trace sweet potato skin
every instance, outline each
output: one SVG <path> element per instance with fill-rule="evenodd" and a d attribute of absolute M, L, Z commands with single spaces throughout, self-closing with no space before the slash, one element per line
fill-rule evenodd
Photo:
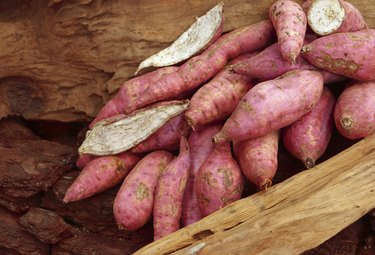
<path fill-rule="evenodd" d="M 125 152 L 115 156 L 105 156 L 96 158 L 92 160 L 86 165 L 77 178 L 65 193 L 64 202 L 68 202 L 80 200 L 86 198 L 115 186 L 116 185 L 121 182 L 133 167 L 140 159 L 140 156 L 132 153 Z"/>
<path fill-rule="evenodd" d="M 124 84 L 120 87 L 119 91 L 116 96 L 106 103 L 95 118 L 90 125 L 90 129 L 99 121 L 110 117 L 119 114 L 126 112 L 129 113 L 133 111 L 125 111 L 126 106 L 122 99 L 123 95 L 127 93 L 128 87 L 136 89 L 144 88 L 149 83 L 155 82 L 164 76 L 174 72 L 179 68 L 174 66 L 169 66 L 171 67 L 166 67 L 158 69 L 152 72 L 144 74 L 124 82 Z M 134 90 L 135 96 L 138 96 L 144 92 L 140 90 L 135 92 Z"/>
<path fill-rule="evenodd" d="M 229 142 L 222 142 L 215 145 L 213 150 L 199 169 L 195 179 L 195 185 L 200 211 L 203 217 L 208 215 L 233 202 L 241 198 L 244 184 L 244 179 L 237 163 L 232 156 L 230 144 Z"/>
<path fill-rule="evenodd" d="M 164 172 L 160 178 L 156 188 L 154 206 L 153 214 L 154 234 L 154 240 L 157 240 L 179 229 L 181 216 L 183 196 L 189 174 L 190 164 L 190 156 L 188 142 L 186 138 L 182 136 L 180 144 L 180 153 L 178 157 L 168 164 Z"/>
<path fill-rule="evenodd" d="M 315 161 L 321 156 L 322 156 L 326 149 L 330 140 L 334 125 L 333 118 L 333 112 L 336 100 L 328 88 L 324 88 L 322 95 L 315 107 L 311 111 L 289 126 L 283 129 L 282 136 L 283 143 L 287 150 L 295 157 L 301 160 L 305 164 L 307 168 L 311 168 L 315 165 Z"/>
<path fill-rule="evenodd" d="M 249 26 L 235 30 L 222 36 L 201 54 L 190 59 L 172 73 L 166 74 L 156 81 L 130 84 L 121 88 L 118 95 L 113 99 L 109 101 L 105 107 L 114 108 L 119 112 L 130 113 L 137 109 L 155 102 L 173 98 L 181 94 L 196 88 L 220 71 L 226 64 L 228 59 L 232 59 L 243 53 L 254 51 L 267 45 L 272 40 L 274 32 L 272 25 L 269 21 L 265 20 Z"/>
<path fill-rule="evenodd" d="M 141 227 L 151 218 L 154 204 L 154 194 L 157 183 L 159 179 L 166 167 L 174 158 L 171 153 L 164 151 L 155 151 L 148 154 L 140 160 L 137 164 L 125 179 L 115 198 L 113 206 L 113 211 L 115 220 L 119 227 L 132 231 Z"/>
<path fill-rule="evenodd" d="M 375 81 L 369 82 L 362 82 L 354 84 L 345 89 L 339 97 L 337 101 L 334 113 L 335 124 L 340 134 L 349 139 L 359 139 L 369 135 L 375 131 Z"/>
<path fill-rule="evenodd" d="M 95 158 L 96 158 L 96 156 L 88 154 L 82 154 L 84 155 L 79 155 L 79 156 L 76 162 L 76 166 L 80 169 L 83 169 L 89 162 Z"/>
<path fill-rule="evenodd" d="M 375 30 L 373 29 L 360 30 L 362 31 L 333 34 L 319 38 L 309 44 L 304 46 L 302 52 L 302 56 L 309 62 L 319 68 L 360 81 L 370 81 L 375 79 L 375 58 L 368 52 L 373 52 L 375 49 Z"/>
<path fill-rule="evenodd" d="M 345 10 L 345 17 L 342 24 L 341 25 L 337 30 L 336 32 L 338 33 L 347 32 L 352 32 L 367 29 L 368 27 L 362 15 L 358 9 L 350 3 L 346 1 L 342 0 L 339 0 Z"/>
<path fill-rule="evenodd" d="M 295 2 L 290 0 L 278 0 L 270 7 L 269 12 L 269 16 L 276 30 L 279 45 L 281 54 L 285 60 L 286 60 L 290 63 L 294 63 L 302 48 L 306 31 L 307 24 L 307 20 L 306 15 L 303 10 L 301 6 Z"/>
<path fill-rule="evenodd" d="M 289 71 L 298 70 L 317 70 L 319 69 L 312 65 L 300 56 L 297 57 L 294 63 L 289 63 L 282 57 L 279 46 L 276 42 L 262 51 L 258 54 L 238 63 L 231 66 L 233 72 L 238 74 L 245 75 L 262 82 L 263 81 L 274 79 L 280 76 Z M 343 77 L 323 70 L 319 70 L 323 74 L 325 84 L 338 81 L 343 80 Z"/>
<path fill-rule="evenodd" d="M 242 172 L 249 181 L 257 186 L 261 190 L 265 190 L 272 185 L 272 180 L 276 172 L 278 165 L 278 160 L 277 158 L 278 152 L 279 130 L 268 133 L 264 136 L 252 139 L 249 139 L 234 143 L 234 151 Z"/>
<path fill-rule="evenodd" d="M 147 139 L 131 149 L 131 152 L 136 153 L 143 153 L 156 150 L 165 150 L 170 151 L 178 149 L 178 145 L 181 137 L 183 136 L 187 137 L 190 133 L 191 129 L 189 125 L 184 116 L 184 113 L 183 113 L 171 119 Z"/>
<path fill-rule="evenodd" d="M 260 83 L 250 90 L 243 98 L 231 116 L 225 123 L 222 130 L 214 137 L 215 142 L 235 140 L 239 141 L 262 136 L 272 131 L 280 129 L 292 123 L 312 109 L 318 101 L 321 95 L 323 88 L 323 77 L 319 72 L 307 70 L 296 70 L 291 71 L 276 79 Z"/>
<path fill-rule="evenodd" d="M 199 89 L 193 96 L 190 101 L 189 109 L 186 111 L 185 116 L 191 126 L 194 127 L 198 125 L 205 125 L 228 117 L 234 110 L 240 100 L 252 86 L 251 79 L 250 77 L 233 73 L 231 66 L 237 63 L 247 62 L 250 57 L 255 54 L 244 54 L 246 55 L 241 55 L 233 60 L 231 64 L 226 66 L 222 71 L 217 74 L 206 84 Z"/>
<path fill-rule="evenodd" d="M 200 211 L 196 194 L 194 187 L 195 177 L 200 167 L 214 148 L 214 144 L 212 143 L 212 139 L 215 134 L 220 131 L 222 125 L 206 125 L 204 126 L 199 126 L 197 130 L 193 131 L 190 135 L 188 139 L 189 146 L 190 152 L 191 164 L 188 181 L 186 187 L 184 195 L 183 202 L 181 221 L 182 225 L 185 226 L 189 225 L 201 219 L 202 217 Z"/>

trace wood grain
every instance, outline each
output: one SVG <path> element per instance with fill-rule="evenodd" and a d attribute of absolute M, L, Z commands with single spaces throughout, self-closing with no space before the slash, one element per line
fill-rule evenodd
<path fill-rule="evenodd" d="M 197 254 L 201 255 L 208 254 L 277 254 L 284 255 L 297 254 L 315 247 L 322 243 L 355 221 L 375 207 L 375 133 L 344 151 L 312 169 L 300 173 L 279 184 L 272 187 L 265 192 L 260 192 L 236 202 L 192 225 L 184 228 L 139 250 L 136 254 L 153 254 Z"/>
<path fill-rule="evenodd" d="M 88 120 L 93 118 L 106 101 L 115 93 L 121 84 L 133 75 L 140 61 L 167 46 L 194 22 L 195 17 L 202 15 L 216 4 L 218 0 L 183 0 L 179 1 L 169 0 L 158 1 L 144 0 L 135 1 L 131 0 L 79 0 L 75 1 L 61 0 L 1 0 L 0 8 L 0 66 L 0 118 L 9 115 L 20 115 L 27 119 L 44 119 L 66 121 Z M 267 18 L 267 10 L 274 0 L 255 1 L 251 0 L 224 0 L 225 32 Z M 375 4 L 364 0 L 352 0 L 351 2 L 362 11 L 370 27 L 375 27 Z"/>

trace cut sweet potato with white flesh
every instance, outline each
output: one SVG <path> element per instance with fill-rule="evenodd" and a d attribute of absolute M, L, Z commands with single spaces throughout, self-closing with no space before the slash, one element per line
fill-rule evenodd
<path fill-rule="evenodd" d="M 321 35 L 327 35 L 332 33 L 345 32 L 349 32 L 358 31 L 367 28 L 367 26 L 359 10 L 351 4 L 345 1 L 341 0 L 315 0 L 311 1 L 307 1 L 304 5 L 304 8 L 307 13 L 307 17 L 309 26 L 316 34 Z"/>
<path fill-rule="evenodd" d="M 183 112 L 188 108 L 189 100 L 184 100 L 180 101 L 176 101 L 164 102 L 145 108 L 139 110 L 130 115 L 120 119 L 114 119 L 112 118 L 108 121 L 105 119 L 94 125 L 93 129 L 88 131 L 85 139 L 78 150 L 80 154 L 105 155 L 114 155 L 130 149 L 146 139 L 155 132 L 169 120 Z"/>
<path fill-rule="evenodd" d="M 220 3 L 210 10 L 204 15 L 198 18 L 182 35 L 168 47 L 153 55 L 141 62 L 135 74 L 137 74 L 142 70 L 149 67 L 163 67 L 177 64 L 199 53 L 205 49 L 221 35 L 223 27 L 223 3 Z"/>

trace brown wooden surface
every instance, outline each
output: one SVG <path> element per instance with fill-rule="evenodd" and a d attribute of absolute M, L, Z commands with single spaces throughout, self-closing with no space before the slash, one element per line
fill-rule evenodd
<path fill-rule="evenodd" d="M 203 14 L 219 1 L 215 0 L 200 1 L 196 0 L 184 1 L 166 0 L 161 1 L 143 0 L 138 1 L 130 0 L 79 0 L 75 1 L 63 0 L 1 0 L 0 7 L 0 117 L 10 115 L 20 115 L 28 119 L 44 119 L 68 121 L 90 119 L 95 116 L 100 108 L 127 78 L 132 76 L 141 60 L 167 46 L 194 22 L 195 17 Z M 253 23 L 267 17 L 267 9 L 275 0 L 256 1 L 252 0 L 224 1 L 225 31 Z M 375 26 L 375 4 L 368 0 L 353 0 L 352 2 L 362 11 L 371 28 Z"/>
<path fill-rule="evenodd" d="M 355 221 L 375 207 L 375 134 L 369 137 L 312 169 L 304 171 L 269 189 L 238 201 L 228 206 L 192 225 L 186 227 L 139 250 L 136 254 L 153 254 L 201 254 L 259 254 L 286 255 L 297 254 L 315 247 L 322 243 Z"/>

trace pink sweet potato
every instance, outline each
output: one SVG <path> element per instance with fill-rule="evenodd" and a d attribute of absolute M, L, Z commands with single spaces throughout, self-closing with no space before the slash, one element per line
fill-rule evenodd
<path fill-rule="evenodd" d="M 212 142 L 212 138 L 216 133 L 220 131 L 222 125 L 207 125 L 205 126 L 200 126 L 194 131 L 190 135 L 188 140 L 189 144 L 190 151 L 191 165 L 189 177 L 186 187 L 183 200 L 182 215 L 181 221 L 183 226 L 187 226 L 201 219 L 202 218 L 198 204 L 196 193 L 194 187 L 194 182 L 196 174 L 201 166 L 204 162 L 215 146 Z"/>
<path fill-rule="evenodd" d="M 335 108 L 334 117 L 337 129 L 343 136 L 349 139 L 359 139 L 369 135 L 375 131 L 375 81 L 368 82 L 356 83 L 345 89 L 339 97 Z"/>
<path fill-rule="evenodd" d="M 80 169 L 83 169 L 89 162 L 95 158 L 96 158 L 96 156 L 88 154 L 82 154 L 81 156 L 80 154 L 76 162 L 76 166 Z"/>
<path fill-rule="evenodd" d="M 322 95 L 315 107 L 308 113 L 295 122 L 284 129 L 282 133 L 282 137 L 284 145 L 289 152 L 295 157 L 303 162 L 307 168 L 311 168 L 315 166 L 315 161 L 321 156 L 322 156 L 326 149 L 330 140 L 334 124 L 333 119 L 333 112 L 336 100 L 328 88 L 324 88 Z"/>
<path fill-rule="evenodd" d="M 154 234 L 154 240 L 157 240 L 179 229 L 182 209 L 182 202 L 185 189 L 189 174 L 190 164 L 190 156 L 188 142 L 186 138 L 182 136 L 180 144 L 180 153 L 178 157 L 168 164 L 164 172 L 160 178 L 156 188 L 154 206 L 153 214 Z"/>
<path fill-rule="evenodd" d="M 140 159 L 141 156 L 126 152 L 115 156 L 105 156 L 96 158 L 88 163 L 77 178 L 65 193 L 64 202 L 68 202 L 80 200 L 86 198 L 115 186 L 116 185 L 121 182 L 133 167 Z"/>
<path fill-rule="evenodd" d="M 148 73 L 142 75 L 129 80 L 124 83 L 121 87 L 117 95 L 105 104 L 105 105 L 100 111 L 96 117 L 90 125 L 90 129 L 99 121 L 115 115 L 125 112 L 129 113 L 133 111 L 125 111 L 126 103 L 122 101 L 122 93 L 126 93 L 127 87 L 143 87 L 147 86 L 147 84 L 155 82 L 166 75 L 174 72 L 179 68 L 174 66 L 169 66 L 171 67 L 166 67 L 158 69 L 152 72 Z"/>
<path fill-rule="evenodd" d="M 286 60 L 290 63 L 294 63 L 299 55 L 303 45 L 306 31 L 307 23 L 307 19 L 305 14 L 301 6 L 297 3 L 291 0 L 278 0 L 273 4 L 269 10 L 269 16 L 276 30 L 279 45 L 281 54 L 285 60 Z"/>
<path fill-rule="evenodd" d="M 307 15 L 308 23 L 310 27 L 316 34 L 321 35 L 326 35 L 334 33 L 351 32 L 357 31 L 368 28 L 364 19 L 359 10 L 351 4 L 343 0 L 310 0 L 305 2 L 302 6 Z"/>
<path fill-rule="evenodd" d="M 255 24 L 235 30 L 222 36 L 201 54 L 188 60 L 174 72 L 164 75 L 157 81 L 132 83 L 122 86 L 118 94 L 104 106 L 99 115 L 105 114 L 105 116 L 113 115 L 117 112 L 131 113 L 135 110 L 154 102 L 174 98 L 182 93 L 193 90 L 209 79 L 221 70 L 226 64 L 228 59 L 232 59 L 243 53 L 250 52 L 261 48 L 265 46 L 272 40 L 274 33 L 272 25 L 269 21 L 262 21 Z"/>
<path fill-rule="evenodd" d="M 132 148 L 130 152 L 138 153 L 142 153 L 151 151 L 156 150 L 173 150 L 178 149 L 178 146 L 181 136 L 188 136 L 191 130 L 191 129 L 184 117 L 184 114 L 180 114 L 170 120 L 148 138 L 144 141 Z"/>
<path fill-rule="evenodd" d="M 234 150 L 236 158 L 244 175 L 249 181 L 257 186 L 261 190 L 265 190 L 272 185 L 272 180 L 276 172 L 278 165 L 278 158 L 277 160 L 278 151 L 279 131 L 274 131 L 263 136 L 253 139 L 249 139 L 234 143 Z"/>
<path fill-rule="evenodd" d="M 302 55 L 307 61 L 321 69 L 361 81 L 370 81 L 375 79 L 375 58 L 370 53 L 375 51 L 375 30 L 371 29 L 361 30 L 362 31 L 333 34 L 319 38 L 309 44 L 304 46 L 302 50 Z"/>
<path fill-rule="evenodd" d="M 195 179 L 195 187 L 201 214 L 204 217 L 237 200 L 241 198 L 244 184 L 244 179 L 237 163 L 232 156 L 230 144 L 229 142 L 222 142 L 215 145 L 213 150 L 199 169 Z"/>
<path fill-rule="evenodd" d="M 323 88 L 323 77 L 319 72 L 307 70 L 296 70 L 291 71 L 276 79 L 260 83 L 253 88 L 244 96 L 234 112 L 227 120 L 223 128 L 214 138 L 215 142 L 235 140 L 245 140 L 262 136 L 272 131 L 280 129 L 294 122 L 312 109 L 318 101 L 321 95 Z"/>
<path fill-rule="evenodd" d="M 290 63 L 285 60 L 284 59 L 281 54 L 280 49 L 277 43 L 276 43 L 268 47 L 258 54 L 248 59 L 239 63 L 230 66 L 235 73 L 248 76 L 259 81 L 265 81 L 277 78 L 278 77 L 289 71 L 296 70 L 318 70 L 318 68 L 312 65 L 300 56 L 297 57 L 294 63 Z M 338 81 L 343 80 L 343 77 L 323 70 L 320 70 L 324 78 L 324 82 L 325 84 Z"/>
<path fill-rule="evenodd" d="M 127 230 L 136 230 L 142 226 L 151 218 L 154 204 L 154 194 L 157 183 L 160 177 L 168 164 L 173 160 L 173 156 L 171 153 L 164 151 L 156 151 L 150 153 L 140 160 L 137 164 L 125 179 L 115 198 L 113 207 L 114 217 L 119 226 Z"/>
<path fill-rule="evenodd" d="M 211 123 L 215 121 L 223 119 L 229 116 L 234 110 L 240 100 L 252 86 L 250 77 L 233 73 L 231 67 L 232 64 L 246 62 L 253 54 L 240 55 L 240 56 L 233 60 L 233 62 L 212 78 L 210 82 L 201 87 L 193 96 L 190 101 L 189 109 L 186 111 L 185 116 L 190 126 L 194 127 L 197 125 L 203 125 Z"/>

